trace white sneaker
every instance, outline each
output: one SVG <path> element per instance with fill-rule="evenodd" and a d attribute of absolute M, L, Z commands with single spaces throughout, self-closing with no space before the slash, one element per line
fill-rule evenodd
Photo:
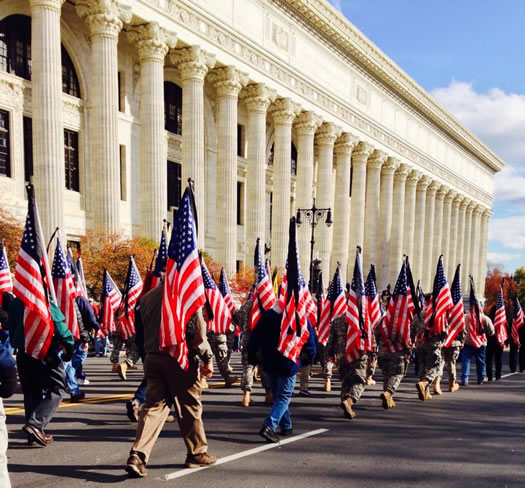
<path fill-rule="evenodd" d="M 77 378 L 77 383 L 80 385 L 89 385 L 90 383 L 90 382 L 87 378 L 83 379 L 79 378 L 78 380 Z"/>

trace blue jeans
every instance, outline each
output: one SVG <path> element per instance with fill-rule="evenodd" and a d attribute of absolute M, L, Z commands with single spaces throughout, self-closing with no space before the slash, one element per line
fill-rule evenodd
<path fill-rule="evenodd" d="M 295 385 L 296 377 L 295 375 L 288 377 L 278 375 L 272 372 L 267 373 L 270 388 L 274 398 L 274 402 L 270 413 L 263 423 L 268 427 L 275 431 L 280 424 L 282 429 L 292 429 L 292 424 L 289 410 L 289 406 Z"/>
<path fill-rule="evenodd" d="M 107 337 L 102 337 L 104 338 L 97 337 L 95 340 L 95 352 L 96 356 L 101 356 L 99 355 L 107 356 Z"/>
<path fill-rule="evenodd" d="M 83 363 L 87 357 L 87 351 L 82 350 L 84 346 L 82 342 L 78 342 L 75 346 L 74 352 L 72 356 L 71 364 L 75 371 L 76 379 L 85 379 L 86 375 L 82 371 Z"/>
<path fill-rule="evenodd" d="M 140 384 L 135 393 L 134 398 L 138 403 L 140 405 L 141 405 L 145 402 L 146 392 L 147 387 L 146 378 L 144 377 Z"/>
<path fill-rule="evenodd" d="M 71 396 L 80 394 L 81 391 L 77 382 L 75 369 L 72 365 L 72 360 L 67 362 L 63 362 L 66 374 L 66 386 Z"/>
<path fill-rule="evenodd" d="M 486 376 L 486 363 L 485 358 L 486 350 L 486 346 L 483 346 L 477 349 L 470 345 L 465 345 L 462 350 L 462 383 L 468 383 L 470 375 L 470 366 L 473 355 L 475 357 L 476 365 L 477 381 L 480 385 L 484 380 Z"/>

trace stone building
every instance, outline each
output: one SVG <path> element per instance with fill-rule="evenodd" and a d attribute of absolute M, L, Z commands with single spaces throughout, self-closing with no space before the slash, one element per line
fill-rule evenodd
<path fill-rule="evenodd" d="M 362 246 L 365 271 L 370 263 L 376 263 L 379 289 L 395 281 L 404 253 L 410 256 L 415 277 L 429 290 L 438 255 L 444 254 L 450 280 L 456 263 L 463 263 L 463 282 L 473 273 L 480 290 L 485 271 L 488 225 L 493 198 L 493 177 L 505 164 L 446 111 L 325 0 L 16 0 L 1 0 L 0 5 L 0 206 L 21 218 L 26 210 L 24 182 L 34 182 L 46 237 L 59 225 L 72 241 L 89 229 L 145 235 L 158 241 L 163 220 L 176 208 L 188 177 L 194 178 L 200 226 L 199 244 L 233 272 L 242 262 L 250 265 L 257 236 L 269 246 L 273 265 L 285 265 L 289 218 L 299 208 L 311 208 L 313 196 L 318 207 L 332 208 L 333 227 L 320 223 L 316 229 L 316 254 L 321 258 L 325 277 L 341 262 L 343 277 L 352 269 L 356 245 Z M 308 274 L 310 228 L 304 224 L 299 232 L 302 269 Z"/>

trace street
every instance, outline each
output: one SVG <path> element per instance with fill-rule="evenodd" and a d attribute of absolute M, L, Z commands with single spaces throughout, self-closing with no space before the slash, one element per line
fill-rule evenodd
<path fill-rule="evenodd" d="M 203 395 L 204 417 L 210 452 L 219 458 L 216 467 L 188 471 L 184 466 L 186 451 L 176 422 L 166 424 L 153 450 L 146 479 L 128 481 L 124 466 L 135 435 L 135 427 L 126 416 L 125 401 L 131 397 L 142 375 L 142 366 L 136 371 L 130 371 L 126 383 L 110 372 L 110 364 L 107 358 L 88 358 L 84 368 L 91 382 L 82 388 L 86 393 L 86 401 L 80 404 L 63 403 L 47 430 L 56 440 L 45 448 L 29 447 L 21 430 L 23 423 L 22 396 L 19 392 L 5 403 L 9 433 L 9 469 L 13 486 L 19 488 L 118 486 L 236 487 L 419 487 L 525 487 L 525 473 L 523 468 L 525 419 L 523 414 L 524 374 L 509 375 L 506 354 L 502 380 L 480 386 L 473 384 L 453 394 L 446 392 L 447 378 L 442 381 L 444 395 L 423 403 L 417 399 L 413 366 L 396 396 L 397 408 L 384 412 L 379 398 L 381 371 L 376 372 L 377 385 L 369 387 L 356 407 L 357 418 L 350 421 L 343 418 L 338 399 L 339 382 L 335 373 L 332 393 L 323 392 L 320 374 L 314 374 L 311 381 L 312 398 L 293 397 L 291 408 L 294 432 L 279 445 L 264 443 L 257 433 L 268 410 L 260 384 L 256 385 L 254 396 L 255 406 L 246 409 L 240 405 L 241 393 L 239 387 L 223 388 L 217 373 Z M 236 374 L 240 372 L 240 354 L 234 354 L 232 361 Z M 475 370 L 470 379 L 475 382 Z"/>

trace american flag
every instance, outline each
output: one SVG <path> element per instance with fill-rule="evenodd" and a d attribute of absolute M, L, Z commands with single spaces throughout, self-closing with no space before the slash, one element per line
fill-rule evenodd
<path fill-rule="evenodd" d="M 450 290 L 443 267 L 443 257 L 442 254 L 439 258 L 436 273 L 434 280 L 433 293 L 427 306 L 425 316 L 425 326 L 431 333 L 431 335 L 438 335 L 447 330 L 447 312 L 454 306 Z"/>
<path fill-rule="evenodd" d="M 211 315 L 207 317 L 208 321 L 208 329 L 218 334 L 226 334 L 232 321 L 232 315 L 228 306 L 214 280 L 210 274 L 203 259 L 201 262 L 202 274 L 206 296 L 209 306 L 210 304 Z"/>
<path fill-rule="evenodd" d="M 5 247 L 3 240 L 0 244 L 0 307 L 2 304 L 2 294 L 5 292 L 12 292 L 13 286 L 8 260 Z"/>
<path fill-rule="evenodd" d="M 52 268 L 52 274 L 57 300 L 57 304 L 64 315 L 66 324 L 76 340 L 80 337 L 80 332 L 76 314 L 74 301 L 78 294 L 76 290 L 70 270 L 70 265 L 63 251 L 60 239 L 57 239 L 54 258 Z"/>
<path fill-rule="evenodd" d="M 218 286 L 220 291 L 229 310 L 232 317 L 235 310 L 235 306 L 227 276 L 223 267 L 221 270 L 219 282 Z"/>
<path fill-rule="evenodd" d="M 124 289 L 124 297 L 120 305 L 122 312 L 120 316 L 118 324 L 123 340 L 126 340 L 135 335 L 135 310 L 136 304 L 141 295 L 144 285 L 135 262 L 133 256 L 130 256 L 129 266 Z"/>
<path fill-rule="evenodd" d="M 387 353 L 392 353 L 400 351 L 410 346 L 410 322 L 415 309 L 410 288 L 407 279 L 406 260 L 404 259 L 393 293 L 388 304 L 386 315 L 380 330 Z"/>
<path fill-rule="evenodd" d="M 119 306 L 122 300 L 122 296 L 119 290 L 115 284 L 108 271 L 104 268 L 104 275 L 102 287 L 102 291 L 100 301 L 102 309 L 102 327 L 103 331 L 106 335 L 115 331 L 115 313 Z"/>
<path fill-rule="evenodd" d="M 524 314 L 517 296 L 515 294 L 513 302 L 513 311 L 512 328 L 511 332 L 514 343 L 518 348 L 521 347 L 519 335 L 519 329 L 523 326 L 524 322 Z"/>
<path fill-rule="evenodd" d="M 507 322 L 505 309 L 503 297 L 503 281 L 500 286 L 500 289 L 496 306 L 494 321 L 494 326 L 498 342 L 501 347 L 504 347 L 506 342 L 508 338 L 507 326 Z"/>
<path fill-rule="evenodd" d="M 161 280 L 161 272 L 165 269 L 167 261 L 168 255 L 167 241 L 165 229 L 163 229 L 161 234 L 161 238 L 158 253 L 156 257 L 154 269 L 153 270 L 150 289 L 153 289 L 160 284 Z"/>
<path fill-rule="evenodd" d="M 163 293 L 162 312 L 159 340 L 159 347 L 177 360 L 182 369 L 187 370 L 188 366 L 188 350 L 185 339 L 186 326 L 191 317 L 206 303 L 206 298 L 197 245 L 197 233 L 195 205 L 192 189 L 189 185 L 185 191 L 175 218 L 169 246 Z"/>
<path fill-rule="evenodd" d="M 372 339 L 372 330 L 367 309 L 367 302 L 364 293 L 365 293 L 360 259 L 360 249 L 357 250 L 353 275 L 348 296 L 346 315 L 345 319 L 348 325 L 346 343 L 346 354 L 345 358 L 347 363 L 353 362 L 363 356 L 367 351 L 371 351 Z"/>
<path fill-rule="evenodd" d="M 484 316 L 475 294 L 474 283 L 473 277 L 470 275 L 470 285 L 469 308 L 469 330 L 472 344 L 476 349 L 482 346 L 486 339 L 484 331 L 482 316 Z"/>
<path fill-rule="evenodd" d="M 321 301 L 321 310 L 318 328 L 318 341 L 325 346 L 329 338 L 331 321 L 338 316 L 346 313 L 347 303 L 341 279 L 339 267 L 337 267 L 332 280 L 329 286 L 328 293 L 325 299 Z"/>
<path fill-rule="evenodd" d="M 79 284 L 80 287 L 82 291 L 83 296 L 87 299 L 88 298 L 87 287 L 84 273 L 82 260 L 80 256 L 77 260 L 76 265 Z"/>
<path fill-rule="evenodd" d="M 314 327 L 317 323 L 317 316 L 318 312 L 317 307 L 317 302 L 313 297 L 300 270 L 299 271 L 299 300 L 304 304 L 307 316 L 307 318 Z M 288 263 L 286 263 L 286 269 L 279 291 L 279 309 L 284 310 L 286 298 L 287 280 L 287 273 Z"/>
<path fill-rule="evenodd" d="M 448 321 L 449 327 L 446 338 L 444 342 L 444 347 L 449 348 L 456 337 L 465 327 L 464 306 L 462 296 L 460 263 L 458 264 L 452 284 L 451 291 L 453 306 L 448 313 Z"/>
<path fill-rule="evenodd" d="M 367 303 L 367 308 L 370 320 L 372 331 L 376 328 L 380 322 L 383 315 L 383 311 L 380 305 L 380 301 L 376 286 L 376 281 L 375 266 L 371 265 L 365 284 L 364 290 Z"/>
<path fill-rule="evenodd" d="M 35 198 L 33 185 L 29 183 L 27 187 L 28 201 L 28 211 L 20 251 L 18 255 L 13 292 L 24 304 L 24 320 L 25 350 L 27 354 L 42 361 L 48 352 L 55 329 L 50 310 L 50 300 L 56 302 L 55 294 L 47 256 L 46 248 Z"/>
<path fill-rule="evenodd" d="M 288 254 L 286 275 L 287 277 L 285 299 L 278 350 L 283 356 L 297 363 L 302 348 L 304 344 L 308 339 L 309 335 L 307 319 L 306 297 L 305 290 L 308 290 L 303 279 L 301 284 L 301 273 L 296 238 L 296 228 L 295 217 L 290 218 Z"/>
<path fill-rule="evenodd" d="M 72 250 L 71 246 L 68 243 L 66 254 L 66 261 L 67 261 L 74 288 L 74 292 L 75 298 L 84 294 L 80 284 L 79 279 L 77 267 L 76 267 Z"/>
<path fill-rule="evenodd" d="M 270 277 L 264 263 L 260 250 L 260 239 L 257 238 L 254 256 L 255 280 L 255 287 L 250 314 L 249 326 L 250 332 L 255 327 L 262 313 L 270 308 L 274 305 L 276 298 Z"/>

